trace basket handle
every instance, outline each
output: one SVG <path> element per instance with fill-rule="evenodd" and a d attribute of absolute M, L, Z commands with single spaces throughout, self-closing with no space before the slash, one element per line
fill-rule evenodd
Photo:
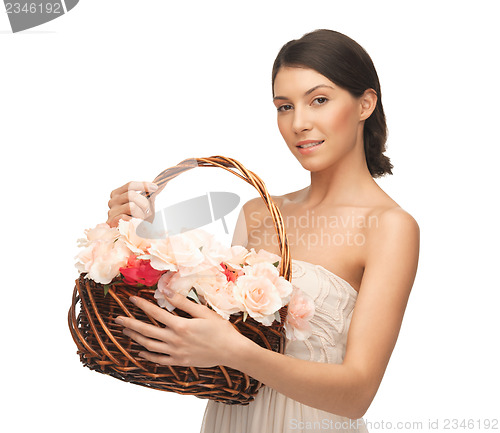
<path fill-rule="evenodd" d="M 153 181 L 159 188 L 155 191 L 151 193 L 142 193 L 148 198 L 155 196 L 165 187 L 168 182 L 183 172 L 199 166 L 204 167 L 220 167 L 232 173 L 255 187 L 260 194 L 272 216 L 279 242 L 279 248 L 281 253 L 280 270 L 280 275 L 291 282 L 291 262 L 288 242 L 281 213 L 277 206 L 271 198 L 264 183 L 256 174 L 251 171 L 246 169 L 240 162 L 234 159 L 222 156 L 212 156 L 205 158 L 191 158 L 183 160 L 175 166 L 169 168 L 161 172 Z"/>

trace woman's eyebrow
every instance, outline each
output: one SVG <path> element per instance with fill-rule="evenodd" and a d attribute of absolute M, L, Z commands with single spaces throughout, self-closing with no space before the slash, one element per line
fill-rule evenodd
<path fill-rule="evenodd" d="M 304 96 L 306 96 L 310 94 L 319 88 L 323 88 L 324 87 L 334 89 L 333 87 L 325 84 L 322 84 L 315 86 L 304 93 Z M 277 100 L 285 100 L 290 99 L 283 96 L 275 96 L 272 101 Z"/>

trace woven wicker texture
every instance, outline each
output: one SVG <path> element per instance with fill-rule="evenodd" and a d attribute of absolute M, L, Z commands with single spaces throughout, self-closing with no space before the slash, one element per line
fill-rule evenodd
<path fill-rule="evenodd" d="M 168 391 L 210 399 L 228 404 L 249 404 L 263 383 L 239 371 L 223 366 L 204 368 L 159 365 L 145 360 L 136 356 L 144 348 L 122 333 L 123 327 L 115 324 L 114 319 L 120 315 L 131 317 L 159 327 L 163 326 L 129 301 L 130 296 L 139 296 L 156 304 L 153 289 L 139 288 L 127 285 L 122 282 L 114 284 L 104 296 L 104 286 L 84 277 L 82 273 L 76 281 L 68 317 L 68 323 L 73 338 L 77 346 L 81 362 L 88 368 L 124 381 L 159 390 Z M 185 171 L 197 167 L 218 167 L 229 171 L 252 185 L 258 190 L 268 209 L 274 222 L 281 252 L 279 274 L 291 282 L 291 263 L 288 244 L 281 213 L 271 198 L 262 180 L 236 160 L 221 156 L 214 156 L 207 158 L 187 159 L 161 173 L 153 181 L 160 187 L 150 197 L 159 193 L 169 181 Z M 285 339 L 283 326 L 287 312 L 286 306 L 280 309 L 281 322 L 274 322 L 272 326 L 264 326 L 250 317 L 243 321 L 241 315 L 230 316 L 231 323 L 244 335 L 263 347 L 280 353 L 284 352 Z M 189 314 L 177 309 L 171 314 L 191 318 Z"/>

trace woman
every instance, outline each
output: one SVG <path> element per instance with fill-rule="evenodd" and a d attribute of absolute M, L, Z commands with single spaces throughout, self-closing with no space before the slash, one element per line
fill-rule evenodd
<path fill-rule="evenodd" d="M 194 304 L 176 293 L 169 299 L 172 304 L 201 319 L 196 321 L 176 318 L 144 300 L 135 300 L 139 306 L 166 324 L 162 330 L 131 319 L 119 318 L 125 333 L 147 348 L 141 355 L 148 360 L 168 365 L 191 365 L 203 367 L 225 365 L 244 372 L 264 383 L 255 400 L 247 406 L 226 405 L 209 401 L 203 421 L 202 432 L 230 432 L 367 431 L 361 417 L 366 413 L 379 387 L 397 338 L 417 268 L 419 245 L 419 229 L 416 221 L 382 190 L 372 178 L 391 173 L 392 164 L 385 155 L 386 127 L 378 77 L 370 57 L 357 43 L 340 33 L 328 30 L 317 30 L 284 45 L 275 61 L 272 75 L 273 101 L 277 109 L 278 127 L 291 152 L 311 175 L 311 184 L 304 189 L 274 198 L 282 213 L 290 244 L 293 282 L 314 299 L 316 311 L 312 320 L 313 334 L 307 341 L 290 341 L 284 354 L 274 353 L 261 348 L 236 332 L 229 323 L 205 307 Z M 234 235 L 233 243 L 280 254 L 264 203 L 258 198 L 244 204 Z M 149 183 L 132 182 L 112 192 L 108 223 L 115 226 L 119 218 L 145 217 L 153 213 L 147 200 L 138 193 L 152 187 Z"/>

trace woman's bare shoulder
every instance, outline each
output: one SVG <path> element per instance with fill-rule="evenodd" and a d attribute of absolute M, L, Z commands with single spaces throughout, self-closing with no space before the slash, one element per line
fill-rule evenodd
<path fill-rule="evenodd" d="M 409 212 L 404 209 L 391 197 L 387 193 L 380 188 L 375 195 L 374 193 L 374 201 L 369 208 L 370 210 L 370 214 L 376 217 L 382 225 L 389 227 L 395 224 L 401 224 L 418 228 L 418 225 L 415 219 Z"/>
<path fill-rule="evenodd" d="M 370 194 L 364 197 L 363 204 L 360 209 L 362 209 L 369 224 L 366 224 L 364 233 L 366 241 L 363 251 L 365 263 L 369 256 L 379 256 L 384 245 L 390 247 L 391 244 L 395 244 L 406 245 L 409 250 L 418 250 L 420 231 L 417 221 L 413 216 L 377 185 L 376 187 L 370 190 Z"/>
<path fill-rule="evenodd" d="M 382 245 L 390 245 L 391 243 L 404 244 L 409 249 L 419 250 L 420 228 L 415 218 L 407 211 L 399 206 L 383 206 L 373 208 L 371 213 L 372 217 L 371 221 L 372 223 L 369 227 L 368 239 L 367 246 L 373 246 L 367 250 L 367 253 L 379 254 Z M 373 225 L 373 219 L 377 221 Z"/>
<path fill-rule="evenodd" d="M 378 186 L 373 191 L 371 195 L 372 201 L 368 207 L 370 210 L 370 214 L 376 216 L 384 225 L 389 226 L 396 223 L 416 226 L 418 229 L 418 225 L 415 219 L 409 212 L 404 209 L 388 194 L 381 188 Z"/>
<path fill-rule="evenodd" d="M 254 198 L 247 201 L 243 206 L 246 212 L 257 211 L 263 211 L 267 210 L 267 208 L 264 200 L 260 196 Z M 279 209 L 282 205 L 288 201 L 294 201 L 296 198 L 303 190 L 299 190 L 278 196 L 276 195 L 271 195 L 271 198 L 278 207 Z"/>

